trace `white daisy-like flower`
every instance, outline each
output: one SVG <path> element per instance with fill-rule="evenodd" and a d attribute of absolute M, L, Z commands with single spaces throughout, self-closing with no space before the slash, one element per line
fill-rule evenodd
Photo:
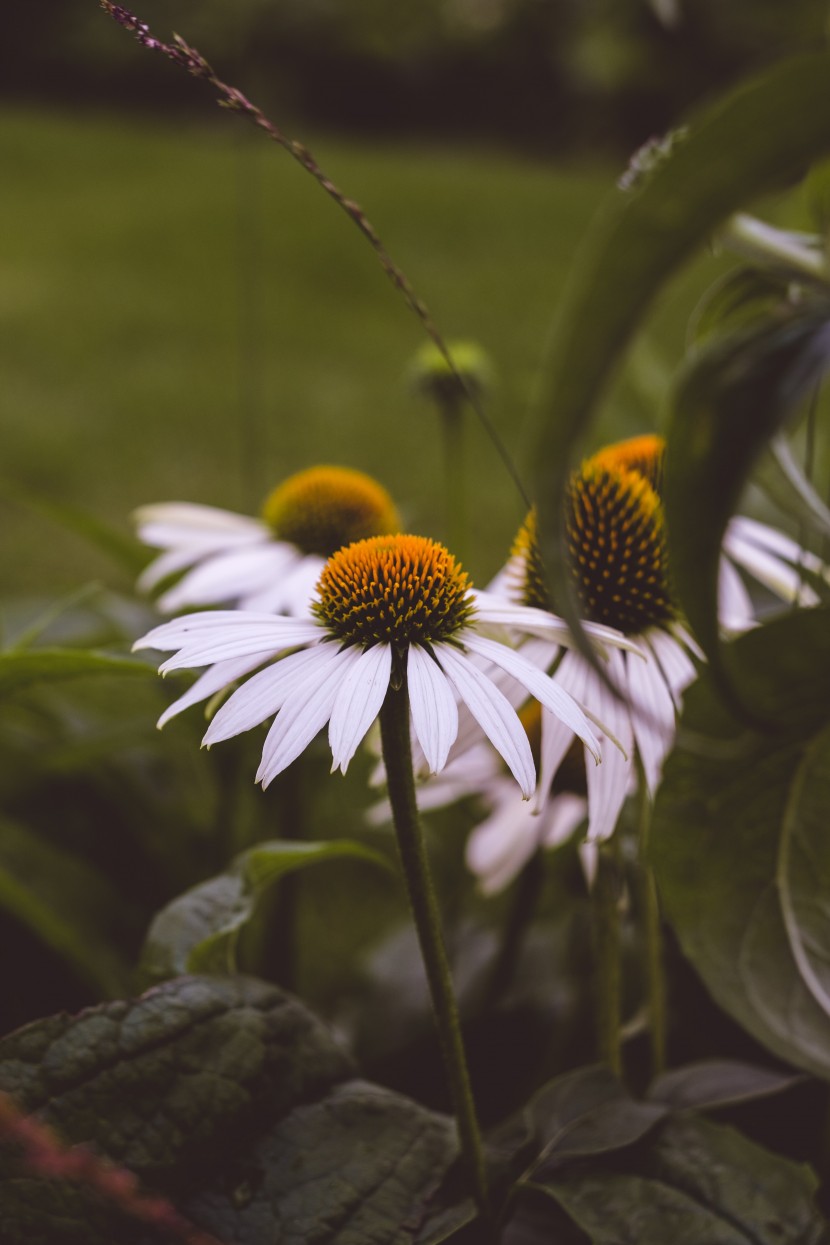
<path fill-rule="evenodd" d="M 323 568 L 310 618 L 290 618 L 248 611 L 220 611 L 191 614 L 161 625 L 136 642 L 135 647 L 175 651 L 160 667 L 161 672 L 209 665 L 208 676 L 218 680 L 231 663 L 268 664 L 241 685 L 214 715 L 203 741 L 208 746 L 257 726 L 276 714 L 265 741 L 256 780 L 266 786 L 298 756 L 327 723 L 334 768 L 344 771 L 379 712 L 389 689 L 407 685 L 414 733 L 432 772 L 443 769 L 458 730 L 459 702 L 465 706 L 502 757 L 526 799 L 535 790 L 536 772 L 528 738 L 512 705 L 487 674 L 504 673 L 580 739 L 596 762 L 600 753 L 593 715 L 527 658 L 493 637 L 507 627 L 518 635 L 540 635 L 557 645 L 571 642 L 567 626 L 553 614 L 500 601 L 492 605 L 474 595 L 467 576 L 444 547 L 428 539 L 409 535 L 391 535 L 359 541 L 335 553 Z M 588 624 L 589 633 L 602 651 L 631 643 L 608 627 Z"/>
<path fill-rule="evenodd" d="M 566 536 L 568 557 L 585 618 L 617 629 L 637 642 L 646 660 L 634 660 L 627 651 L 610 650 L 606 670 L 612 684 L 624 694 L 616 699 L 588 662 L 575 650 L 563 654 L 554 677 L 575 699 L 592 704 L 623 747 L 605 750 L 603 767 L 586 766 L 589 840 L 606 840 L 614 831 L 621 807 L 632 784 L 632 758 L 636 747 L 649 794 L 655 794 L 665 758 L 673 743 L 683 692 L 696 675 L 693 659 L 703 656 L 683 625 L 670 588 L 662 503 L 660 497 L 665 441 L 656 435 L 644 435 L 607 447 L 586 460 L 570 480 L 566 501 Z M 783 598 L 815 603 L 817 595 L 799 580 L 799 565 L 826 576 L 826 568 L 783 535 L 753 520 L 737 517 L 731 521 L 724 541 L 720 585 L 719 613 L 723 626 L 738 630 L 755 625 L 751 599 L 735 567 L 741 567 Z M 505 579 L 520 602 L 539 608 L 548 608 L 545 580 L 535 535 L 535 516 L 530 514 L 519 534 Z M 540 776 L 535 808 L 543 808 L 556 774 L 574 739 L 563 723 L 543 712 Z M 558 654 L 552 645 L 541 661 L 548 666 Z"/>
<path fill-rule="evenodd" d="M 156 604 L 165 614 L 193 606 L 234 605 L 244 609 L 298 615 L 309 614 L 311 596 L 327 558 L 338 549 L 357 540 L 399 529 L 399 515 L 388 492 L 367 474 L 347 468 L 322 464 L 290 476 L 267 497 L 260 519 L 209 506 L 183 502 L 156 503 L 139 508 L 133 515 L 141 541 L 163 552 L 146 567 L 137 584 L 148 593 L 173 574 L 185 572 L 176 584 L 162 593 Z"/>

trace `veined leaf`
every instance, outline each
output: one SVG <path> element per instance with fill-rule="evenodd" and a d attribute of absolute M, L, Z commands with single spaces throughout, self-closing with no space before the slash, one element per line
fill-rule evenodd
<path fill-rule="evenodd" d="M 666 912 L 685 951 L 718 1004 L 777 1056 L 830 1080 L 830 991 L 826 966 L 830 958 L 830 855 L 825 831 L 830 776 L 830 609 L 799 610 L 750 632 L 725 648 L 728 669 L 776 728 L 773 732 L 748 729 L 719 699 L 711 671 L 705 671 L 686 695 L 677 746 L 668 760 L 655 805 L 650 852 Z"/>

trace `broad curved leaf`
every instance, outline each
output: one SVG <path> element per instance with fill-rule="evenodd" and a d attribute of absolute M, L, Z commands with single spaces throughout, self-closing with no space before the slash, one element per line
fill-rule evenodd
<path fill-rule="evenodd" d="M 760 193 L 800 173 L 812 159 L 830 150 L 830 111 L 827 107 L 830 55 L 823 53 L 791 60 L 747 83 L 691 121 L 685 136 L 632 195 L 614 192 L 585 235 L 558 307 L 549 365 L 546 399 L 541 410 L 534 457 L 542 549 L 559 609 L 573 622 L 577 613 L 561 541 L 566 479 L 578 443 L 590 427 L 595 408 L 614 367 L 657 292 L 721 222 Z"/>
<path fill-rule="evenodd" d="M 141 969 L 144 981 L 159 981 L 186 972 L 234 972 L 237 937 L 241 929 L 251 918 L 264 891 L 278 879 L 292 872 L 326 861 L 352 859 L 390 869 L 387 858 L 356 842 L 348 840 L 334 840 L 327 842 L 272 841 L 260 844 L 237 857 L 226 872 L 197 885 L 176 898 L 156 916 L 149 930 L 143 951 Z"/>
<path fill-rule="evenodd" d="M 826 829 L 830 704 L 830 610 L 820 608 L 795 612 L 741 637 L 726 649 L 727 669 L 776 728 L 766 732 L 746 728 L 718 698 L 711 672 L 705 671 L 687 694 L 678 743 L 669 759 L 655 803 L 651 854 L 666 912 L 686 952 L 718 1004 L 778 1056 L 825 1078 L 830 1078 L 830 1015 L 824 1004 L 824 964 L 830 952 L 830 920 L 826 919 L 827 848 L 822 836 Z"/>

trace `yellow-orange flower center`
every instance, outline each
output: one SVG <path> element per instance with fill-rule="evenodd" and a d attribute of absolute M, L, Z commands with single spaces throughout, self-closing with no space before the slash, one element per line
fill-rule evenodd
<path fill-rule="evenodd" d="M 401 649 L 410 643 L 425 643 L 446 640 L 472 619 L 474 612 L 469 579 L 444 546 L 426 538 L 409 535 L 384 535 L 356 542 L 332 555 L 324 568 L 318 583 L 318 600 L 312 607 L 317 617 L 341 642 L 369 647 L 378 643 L 390 643 Z"/>
<path fill-rule="evenodd" d="M 400 523 L 398 512 L 388 492 L 368 475 L 352 469 L 335 466 L 316 466 L 291 476 L 270 494 L 263 506 L 262 515 L 279 539 L 292 543 L 305 553 L 328 557 L 343 546 L 368 537 L 398 530 Z"/>
<path fill-rule="evenodd" d="M 613 626 L 627 634 L 638 634 L 651 625 L 665 625 L 678 616 L 669 583 L 663 507 L 660 499 L 665 445 L 661 437 L 648 435 L 611 445 L 586 460 L 569 481 L 565 504 L 565 526 L 567 554 L 583 613 L 589 620 Z M 524 604 L 551 609 L 537 537 L 535 512 L 530 511 L 513 546 L 514 565 L 519 569 L 519 596 Z"/>

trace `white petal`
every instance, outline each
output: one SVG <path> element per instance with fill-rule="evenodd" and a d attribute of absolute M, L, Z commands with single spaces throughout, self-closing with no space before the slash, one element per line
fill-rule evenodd
<path fill-rule="evenodd" d="M 243 611 L 207 611 L 203 614 L 189 615 L 154 629 L 134 644 L 133 649 L 158 648 L 164 650 L 179 649 L 178 653 L 161 664 L 160 670 L 163 674 L 170 670 L 212 664 L 217 661 L 257 654 L 276 655 L 286 649 L 318 641 L 328 633 L 317 621 L 247 613 Z"/>
<path fill-rule="evenodd" d="M 442 669 L 432 657 L 418 645 L 412 644 L 409 649 L 407 670 L 410 707 L 416 736 L 423 751 L 431 773 L 436 773 L 444 768 L 448 754 L 458 732 L 458 712 L 454 694 Z"/>
<path fill-rule="evenodd" d="M 816 559 L 780 533 L 778 541 L 768 540 L 764 545 L 744 538 L 740 528 L 733 524 L 724 537 L 723 546 L 728 555 L 771 591 L 784 600 L 790 601 L 798 599 L 802 604 L 813 605 L 819 601 L 815 591 L 806 584 L 797 568 L 800 561 L 806 569 L 816 570 Z M 780 552 L 771 548 L 774 543 Z M 819 570 L 822 564 L 818 562 Z"/>
<path fill-rule="evenodd" d="M 498 893 L 514 879 L 539 846 L 540 824 L 527 805 L 516 797 L 515 788 L 507 790 L 500 786 L 494 811 L 471 832 L 466 845 L 465 857 L 468 867 L 479 880 L 482 892 L 487 895 Z"/>
<path fill-rule="evenodd" d="M 162 580 L 173 574 L 188 568 L 200 560 L 205 555 L 205 551 L 198 547 L 186 546 L 171 549 L 163 553 L 152 561 L 142 572 L 137 581 L 137 587 L 142 592 L 149 592 Z"/>
<path fill-rule="evenodd" d="M 278 582 L 266 588 L 240 596 L 239 603 L 240 608 L 290 614 L 294 616 L 309 616 L 311 601 L 316 598 L 316 590 L 320 575 L 325 565 L 325 560 L 315 555 L 303 555 L 293 568 L 281 574 Z"/>
<path fill-rule="evenodd" d="M 359 651 L 353 646 L 338 652 L 336 661 L 314 671 L 308 671 L 302 687 L 286 699 L 266 738 L 256 779 L 265 789 L 272 780 L 298 757 L 329 719 L 339 690 L 349 670 L 358 657 Z"/>
<path fill-rule="evenodd" d="M 726 557 L 722 556 L 719 563 L 718 580 L 718 619 L 721 627 L 728 631 L 741 632 L 753 626 L 755 621 L 751 597 L 736 569 Z"/>
<path fill-rule="evenodd" d="M 338 649 L 336 643 L 319 644 L 284 657 L 253 676 L 234 692 L 215 714 L 202 742 L 206 746 L 225 740 L 257 726 L 277 712 L 289 696 L 302 687 L 309 671 L 321 671 L 337 657 Z"/>
<path fill-rule="evenodd" d="M 541 839 L 541 846 L 549 848 L 556 848 L 568 842 L 584 819 L 586 814 L 586 801 L 584 797 L 570 792 L 563 792 L 551 798 L 550 808 L 545 811 L 545 820 L 546 824 Z"/>
<path fill-rule="evenodd" d="M 546 708 L 556 715 L 580 738 L 598 762 L 601 756 L 599 743 L 584 714 L 569 693 L 520 654 L 503 645 L 468 631 L 463 634 L 462 641 L 466 648 L 489 660 L 506 671 Z"/>
<path fill-rule="evenodd" d="M 476 614 L 473 626 L 479 622 L 483 624 L 509 627 L 527 634 L 548 638 L 565 646 L 571 646 L 575 643 L 573 633 L 563 619 L 545 610 L 515 604 L 475 589 L 472 594 L 475 602 Z M 584 621 L 582 625 L 585 632 L 596 644 L 599 651 L 603 652 L 606 645 L 638 653 L 639 647 L 636 642 L 615 629 L 601 624 Z"/>
<path fill-rule="evenodd" d="M 169 706 L 159 719 L 157 725 L 159 730 L 172 718 L 186 709 L 214 695 L 230 684 L 243 677 L 260 664 L 259 656 L 252 658 L 239 659 L 216 663 L 198 677 L 187 691 Z"/>
<path fill-rule="evenodd" d="M 389 684 L 391 670 L 392 652 L 390 644 L 378 644 L 361 653 L 352 665 L 342 683 L 333 707 L 329 724 L 329 741 L 333 757 L 332 772 L 339 767 L 344 774 L 357 748 L 380 712 Z"/>
<path fill-rule="evenodd" d="M 605 840 L 612 835 L 632 779 L 633 732 L 628 704 L 613 695 L 612 691 L 597 678 L 597 691 L 599 711 L 619 741 L 621 747 L 604 747 L 603 762 L 598 766 L 586 766 L 589 819 L 587 834 L 588 840 Z M 609 664 L 609 676 L 615 686 L 622 688 L 625 677 L 624 663 L 631 660 L 615 652 Z M 645 666 L 644 662 L 632 662 L 639 666 Z"/>
<path fill-rule="evenodd" d="M 142 540 L 149 544 L 172 545 L 200 536 L 243 536 L 249 539 L 267 539 L 271 531 L 264 522 L 249 516 L 202 504 L 182 502 L 167 502 L 150 504 L 137 508 L 132 516 Z M 163 536 L 162 540 L 150 539 L 148 532 L 153 536 Z"/>
<path fill-rule="evenodd" d="M 465 657 L 448 644 L 441 643 L 433 647 L 440 664 L 488 738 L 500 753 L 519 784 L 525 798 L 530 798 L 535 784 L 535 767 L 526 733 L 514 710 L 501 692 Z"/>
<path fill-rule="evenodd" d="M 297 561 L 293 546 L 275 542 L 244 549 L 215 553 L 204 560 L 158 599 L 158 608 L 165 612 L 174 612 L 186 606 L 206 605 L 237 600 L 244 594 L 260 589 L 279 577 Z"/>
<path fill-rule="evenodd" d="M 646 662 L 626 660 L 626 671 L 632 724 L 645 775 L 649 793 L 653 795 L 659 782 L 662 764 L 675 736 L 675 714 L 674 703 L 660 668 L 654 660 Z"/>
<path fill-rule="evenodd" d="M 678 710 L 681 706 L 683 692 L 697 677 L 697 670 L 683 646 L 673 634 L 653 627 L 649 632 L 646 640 L 657 658 Z"/>

